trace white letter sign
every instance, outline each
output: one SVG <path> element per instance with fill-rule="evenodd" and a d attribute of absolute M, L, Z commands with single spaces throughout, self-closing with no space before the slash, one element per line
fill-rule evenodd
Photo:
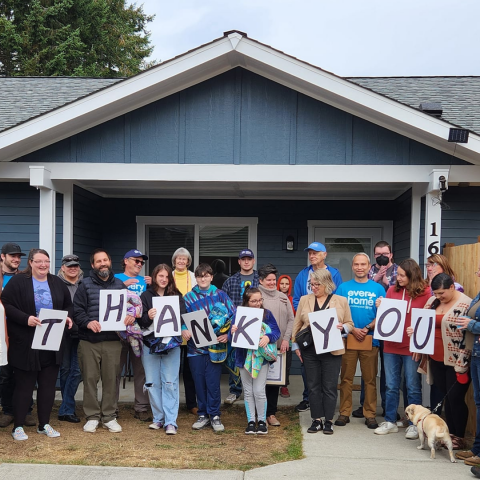
<path fill-rule="evenodd" d="M 127 293 L 126 289 L 118 290 L 112 290 L 102 289 L 100 291 L 99 318 L 98 320 L 101 326 L 101 331 L 126 331 L 126 326 L 124 323 L 127 313 Z"/>
<path fill-rule="evenodd" d="M 7 365 L 8 361 L 7 360 L 7 352 L 6 335 L 5 312 L 3 305 L 0 302 L 0 366 Z"/>
<path fill-rule="evenodd" d="M 66 318 L 68 313 L 65 311 L 61 311 L 41 308 L 38 317 L 42 324 L 35 327 L 35 333 L 31 348 L 41 350 L 59 351 L 62 338 L 65 327 Z"/>
<path fill-rule="evenodd" d="M 154 329 L 155 337 L 181 336 L 181 320 L 179 304 L 179 296 L 167 296 L 159 297 L 152 297 L 152 307 L 157 310 L 154 320 Z"/>
<path fill-rule="evenodd" d="M 377 314 L 374 335 L 373 334 L 374 339 L 383 340 L 394 342 L 401 343 L 403 338 L 407 305 L 407 301 L 386 298 L 382 298 L 381 303 L 377 310 Z"/>
<path fill-rule="evenodd" d="M 244 348 L 253 350 L 257 350 L 260 338 L 261 325 L 263 320 L 264 310 L 257 308 L 239 306 L 237 309 L 235 320 L 235 324 L 238 328 L 232 335 L 232 341 L 231 343 L 232 347 Z"/>
<path fill-rule="evenodd" d="M 218 342 L 212 326 L 204 309 L 185 314 L 183 314 L 182 317 L 186 325 L 192 336 L 193 341 L 197 347 L 205 347 L 219 343 Z"/>
<path fill-rule="evenodd" d="M 314 342 L 316 354 L 320 354 L 342 349 L 344 348 L 344 343 L 341 336 L 341 331 L 337 328 L 338 322 L 337 312 L 335 308 L 328 309 L 309 313 L 308 315 Z"/>
<path fill-rule="evenodd" d="M 412 308 L 411 327 L 415 330 L 410 338 L 410 352 L 415 352 L 424 354 L 433 355 L 434 351 L 435 323 L 435 311 L 430 309 Z"/>

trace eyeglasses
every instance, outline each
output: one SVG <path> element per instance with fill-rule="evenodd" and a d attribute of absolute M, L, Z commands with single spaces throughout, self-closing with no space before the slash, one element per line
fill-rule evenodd
<path fill-rule="evenodd" d="M 255 300 L 249 300 L 249 303 L 252 304 L 259 304 L 263 303 L 264 299 L 262 297 L 261 299 Z"/>
<path fill-rule="evenodd" d="M 476 271 L 475 272 L 476 275 L 480 275 L 480 269 Z"/>
<path fill-rule="evenodd" d="M 45 261 L 37 260 L 32 260 L 32 264 L 33 263 L 37 265 L 49 265 L 51 263 L 50 260 Z"/>
<path fill-rule="evenodd" d="M 197 275 L 196 278 L 204 278 L 211 277 L 211 275 L 207 273 L 203 275 Z"/>
<path fill-rule="evenodd" d="M 311 287 L 318 288 L 322 286 L 322 284 L 316 283 L 311 283 Z"/>
<path fill-rule="evenodd" d="M 130 257 L 130 260 L 133 260 L 135 263 L 143 266 L 145 263 L 145 261 L 141 260 L 136 258 Z"/>
<path fill-rule="evenodd" d="M 437 265 L 438 267 L 438 263 L 434 262 L 435 263 L 427 263 L 426 267 L 427 269 L 436 267 Z"/>

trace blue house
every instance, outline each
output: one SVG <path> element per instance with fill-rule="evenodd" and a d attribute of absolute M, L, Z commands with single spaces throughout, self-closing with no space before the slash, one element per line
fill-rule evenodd
<path fill-rule="evenodd" d="M 87 270 L 89 253 L 98 246 L 108 249 L 118 267 L 125 252 L 135 247 L 149 254 L 146 272 L 162 261 L 169 262 L 174 249 L 185 245 L 194 256 L 194 264 L 224 258 L 230 273 L 236 270 L 238 250 L 247 246 L 255 252 L 258 266 L 269 261 L 293 278 L 308 262 L 303 248 L 315 239 L 327 244 L 328 263 L 340 269 L 345 280 L 351 278 L 350 263 L 353 252 L 364 251 L 371 254 L 373 246 L 380 238 L 391 242 L 396 260 L 411 256 L 422 263 L 426 253 L 439 251 L 444 242 L 459 244 L 476 242 L 480 231 L 480 79 L 476 77 L 388 78 L 342 78 L 249 38 L 244 32 L 230 31 L 222 37 L 128 79 L 48 78 L 0 78 L 0 245 L 10 240 L 19 243 L 24 251 L 39 246 L 52 254 L 55 271 L 63 254 L 76 252 Z"/>

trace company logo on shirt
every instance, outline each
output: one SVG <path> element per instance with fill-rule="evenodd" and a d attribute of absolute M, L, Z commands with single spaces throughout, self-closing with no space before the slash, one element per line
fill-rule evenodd
<path fill-rule="evenodd" d="M 360 290 L 349 290 L 347 294 L 348 298 L 348 303 L 353 306 L 360 307 L 368 308 L 369 309 L 374 307 L 377 296 L 377 293 Z"/>

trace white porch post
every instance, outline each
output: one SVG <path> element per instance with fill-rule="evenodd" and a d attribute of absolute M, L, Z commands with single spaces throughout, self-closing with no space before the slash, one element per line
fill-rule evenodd
<path fill-rule="evenodd" d="M 421 199 L 424 194 L 426 189 L 423 184 L 414 183 L 412 187 L 411 221 L 410 248 L 410 257 L 414 259 L 419 263 L 420 251 L 419 253 L 420 247 L 419 243 L 420 235 L 421 209 Z"/>
<path fill-rule="evenodd" d="M 50 265 L 50 272 L 54 274 L 55 266 L 55 228 L 56 220 L 55 216 L 56 206 L 56 192 L 50 179 L 50 171 L 41 166 L 30 166 L 30 185 L 36 187 L 40 190 L 39 223 L 39 247 L 45 250 L 49 253 L 51 262 Z"/>
<path fill-rule="evenodd" d="M 73 187 L 73 182 L 69 182 L 62 190 L 63 196 L 63 256 L 73 253 Z"/>

